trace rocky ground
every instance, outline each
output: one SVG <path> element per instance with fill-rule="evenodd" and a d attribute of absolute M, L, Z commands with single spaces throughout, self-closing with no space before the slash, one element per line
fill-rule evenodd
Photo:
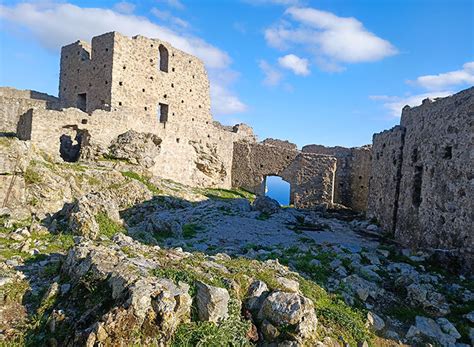
<path fill-rule="evenodd" d="M 446 272 L 438 263 L 451 260 L 436 252 L 413 252 L 398 245 L 381 233 L 376 223 L 342 208 L 305 211 L 281 207 L 269 198 L 256 198 L 245 191 L 191 188 L 170 181 L 149 178 L 144 167 L 108 157 L 98 161 L 78 164 L 57 163 L 31 148 L 24 148 L 15 141 L 1 139 L 0 149 L 27 158 L 16 175 L 25 182 L 25 203 L 14 209 L 3 209 L 0 224 L 0 345 L 101 346 L 105 345 L 240 346 L 254 345 L 269 346 L 387 346 L 414 345 L 469 346 L 474 344 L 474 282 L 472 277 Z M 4 161 L 0 167 L 11 167 Z"/>

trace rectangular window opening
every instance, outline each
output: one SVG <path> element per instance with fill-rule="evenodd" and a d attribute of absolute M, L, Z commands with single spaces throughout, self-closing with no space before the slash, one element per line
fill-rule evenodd
<path fill-rule="evenodd" d="M 168 115 L 169 105 L 161 103 L 159 103 L 159 107 L 158 110 L 159 114 L 158 114 L 160 122 L 161 123 L 166 123 L 168 120 Z"/>
<path fill-rule="evenodd" d="M 85 112 L 86 112 L 87 100 L 87 94 L 85 93 L 81 93 L 77 95 L 77 100 L 76 104 L 77 108 Z"/>

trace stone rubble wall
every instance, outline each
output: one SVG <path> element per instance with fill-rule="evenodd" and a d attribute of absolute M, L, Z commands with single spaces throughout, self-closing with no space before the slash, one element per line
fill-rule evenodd
<path fill-rule="evenodd" d="M 37 109 L 56 108 L 58 101 L 58 99 L 52 96 L 34 91 L 28 90 L 19 90 L 7 87 L 0 87 L 0 134 L 12 135 L 17 133 L 17 125 L 21 115 L 23 115 L 31 109 Z"/>
<path fill-rule="evenodd" d="M 393 233 L 395 228 L 397 211 L 400 180 L 405 129 L 399 126 L 374 135 L 372 149 L 373 157 L 371 174 L 369 184 L 368 207 L 368 216 L 371 218 L 376 218 L 388 232 Z"/>
<path fill-rule="evenodd" d="M 371 146 L 366 146 L 351 148 L 342 147 L 338 146 L 334 147 L 329 147 L 313 144 L 302 147 L 302 152 L 333 156 L 337 158 L 337 165 L 335 183 L 335 187 L 334 202 L 350 207 L 356 211 L 365 212 L 367 208 L 368 189 L 372 156 Z"/>
<path fill-rule="evenodd" d="M 440 99 L 433 102 L 426 100 L 421 106 L 413 108 L 405 108 L 402 113 L 401 124 L 406 129 L 400 187 L 399 203 L 395 233 L 395 237 L 408 245 L 418 247 L 425 246 L 450 250 L 457 250 L 468 263 L 468 267 L 474 268 L 474 234 L 473 230 L 474 210 L 474 167 L 473 163 L 474 143 L 474 87 L 449 97 Z"/>
<path fill-rule="evenodd" d="M 302 153 L 288 143 L 281 141 L 270 140 L 259 143 L 252 143 L 238 142 L 234 143 L 234 148 L 232 168 L 232 186 L 244 188 L 258 195 L 265 195 L 266 176 L 279 176 L 290 184 L 290 203 L 299 208 L 311 208 L 321 204 L 329 204 L 333 203 L 334 175 L 336 168 L 336 158 L 328 156 Z"/>
<path fill-rule="evenodd" d="M 142 114 L 134 114 L 133 110 L 112 112 L 97 110 L 89 114 L 74 108 L 69 108 L 61 111 L 49 110 L 35 110 L 24 118 L 19 130 L 20 137 L 24 140 L 30 140 L 39 148 L 52 155 L 56 160 L 60 160 L 60 135 L 69 135 L 73 141 L 79 133 L 87 133 L 90 140 L 90 145 L 105 148 L 119 135 L 131 129 L 139 132 L 155 134 L 162 139 L 160 154 L 153 160 L 157 163 L 149 170 L 156 176 L 195 186 L 231 188 L 231 175 L 233 142 L 241 138 L 239 134 L 234 133 L 217 128 L 213 124 L 197 123 L 193 128 L 181 123 L 169 124 L 166 128 L 153 117 Z"/>
<path fill-rule="evenodd" d="M 425 99 L 421 106 L 411 108 L 407 106 L 403 109 L 400 126 L 388 131 L 374 136 L 374 157 L 370 184 L 369 213 L 376 217 L 386 230 L 394 233 L 395 238 L 406 246 L 414 248 L 432 248 L 455 253 L 463 262 L 463 267 L 474 269 L 474 234 L 471 229 L 474 218 L 474 182 L 473 149 L 474 139 L 474 87 L 448 97 L 434 100 Z"/>

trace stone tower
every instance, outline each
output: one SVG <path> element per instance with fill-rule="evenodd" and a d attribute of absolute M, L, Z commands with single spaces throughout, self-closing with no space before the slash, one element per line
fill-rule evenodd
<path fill-rule="evenodd" d="M 112 111 L 122 110 L 157 117 L 164 127 L 169 122 L 211 122 L 209 86 L 209 82 L 204 65 L 200 60 L 173 47 L 164 41 L 138 36 L 131 38 L 116 32 L 110 32 L 93 38 L 91 45 L 81 40 L 63 47 L 61 53 L 59 96 L 62 107 L 77 107 L 89 113 L 97 109 Z"/>

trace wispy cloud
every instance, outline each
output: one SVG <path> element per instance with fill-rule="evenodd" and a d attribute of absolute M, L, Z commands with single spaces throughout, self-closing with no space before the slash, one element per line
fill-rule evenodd
<path fill-rule="evenodd" d="M 50 51 L 59 52 L 60 47 L 80 39 L 90 40 L 93 36 L 112 31 L 118 31 L 125 35 L 132 36 L 139 34 L 149 37 L 156 37 L 168 42 L 180 49 L 202 59 L 209 70 L 211 78 L 211 91 L 214 90 L 213 109 L 215 113 L 228 113 L 239 112 L 245 109 L 244 104 L 230 89 L 230 84 L 222 84 L 221 80 L 211 77 L 224 73 L 232 73 L 230 57 L 226 52 L 216 47 L 199 37 L 183 33 L 179 33 L 165 26 L 155 24 L 145 17 L 121 13 L 113 10 L 100 8 L 84 8 L 68 3 L 52 1 L 46 4 L 39 2 L 22 3 L 12 6 L 0 6 L 0 19 L 10 26 L 3 25 L 7 29 L 18 29 L 27 30 L 31 37 L 37 41 L 44 47 Z M 180 2 L 173 1 L 175 5 Z"/>
<path fill-rule="evenodd" d="M 152 8 L 150 11 L 151 15 L 152 14 L 157 18 L 172 25 L 175 25 L 181 28 L 188 28 L 190 24 L 186 21 L 178 17 L 172 15 L 171 12 L 167 11 L 162 11 L 156 8 Z"/>
<path fill-rule="evenodd" d="M 263 73 L 264 77 L 263 84 L 269 86 L 275 86 L 279 85 L 281 81 L 283 76 L 282 75 L 278 70 L 266 61 L 264 60 L 260 60 L 259 63 L 259 67 Z"/>
<path fill-rule="evenodd" d="M 243 2 L 256 6 L 263 5 L 275 5 L 290 6 L 294 6 L 302 4 L 302 3 L 306 1 L 300 0 L 243 0 Z"/>
<path fill-rule="evenodd" d="M 332 13 L 308 7 L 290 7 L 285 11 L 286 19 L 265 30 L 265 39 L 270 46 L 283 50 L 296 46 L 301 47 L 315 56 L 315 60 L 322 69 L 328 68 L 332 71 L 343 70 L 343 64 L 369 62 L 377 61 L 397 53 L 397 49 L 388 41 L 379 37 L 366 29 L 360 21 L 352 17 L 340 17 Z"/>
<path fill-rule="evenodd" d="M 431 90 L 438 90 L 450 87 L 462 85 L 474 85 L 474 62 L 466 62 L 462 67 L 462 69 L 435 75 L 427 75 L 421 76 L 417 78 L 413 81 L 407 81 L 411 84 L 418 85 L 426 89 Z"/>
<path fill-rule="evenodd" d="M 417 106 L 421 104 L 424 99 L 429 98 L 433 99 L 439 97 L 445 97 L 454 94 L 460 89 L 459 87 L 469 86 L 474 84 L 474 62 L 467 62 L 462 67 L 462 69 L 454 71 L 432 75 L 425 75 L 417 77 L 416 79 L 407 81 L 409 85 L 420 87 L 426 91 L 419 93 L 413 93 L 402 96 L 374 95 L 368 96 L 372 100 L 382 102 L 383 106 L 388 110 L 390 115 L 396 117 L 400 117 L 402 108 L 406 105 L 413 106 Z"/>
<path fill-rule="evenodd" d="M 307 59 L 301 58 L 293 54 L 289 54 L 279 58 L 278 61 L 279 65 L 283 67 L 284 68 L 291 70 L 295 74 L 297 75 L 306 76 L 310 74 L 309 65 L 309 63 Z"/>
<path fill-rule="evenodd" d="M 165 4 L 170 7 L 181 10 L 185 8 L 184 4 L 179 0 L 157 0 L 157 2 Z"/>
<path fill-rule="evenodd" d="M 123 1 L 119 2 L 114 5 L 114 10 L 116 10 L 118 12 L 126 14 L 130 14 L 134 12 L 135 8 L 135 4 L 129 2 Z"/>
<path fill-rule="evenodd" d="M 440 97 L 445 97 L 453 94 L 453 91 L 438 91 L 434 92 L 429 92 L 420 94 L 401 96 L 375 95 L 369 96 L 369 99 L 382 102 L 383 106 L 389 111 L 389 115 L 393 117 L 400 117 L 402 108 L 407 105 L 414 107 L 420 105 L 424 99 L 428 98 L 432 99 Z"/>

